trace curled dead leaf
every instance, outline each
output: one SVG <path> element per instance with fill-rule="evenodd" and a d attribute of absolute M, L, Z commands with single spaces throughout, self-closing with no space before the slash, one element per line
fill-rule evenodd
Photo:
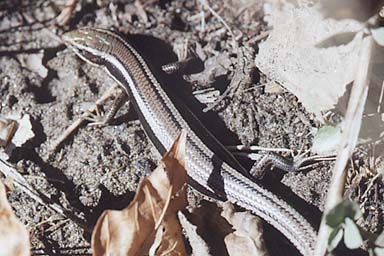
<path fill-rule="evenodd" d="M 302 5 L 298 6 L 288 3 L 283 3 L 283 8 L 279 8 L 279 2 L 271 5 L 269 24 L 273 29 L 266 40 L 259 45 L 259 52 L 254 62 L 261 72 L 265 74 L 272 80 L 276 81 L 296 96 L 309 113 L 313 113 L 318 121 L 323 121 L 322 113 L 335 107 L 347 89 L 347 85 L 355 79 L 355 72 L 363 36 L 362 30 L 363 24 L 355 20 L 341 20 L 325 19 L 319 9 L 320 1 L 313 5 Z"/>
<path fill-rule="evenodd" d="M 130 204 L 124 209 L 120 211 L 116 210 L 106 210 L 99 218 L 94 229 L 92 236 L 92 247 L 94 255 L 155 255 L 186 255 L 182 237 L 181 228 L 177 218 L 177 212 L 187 206 L 186 191 L 187 174 L 185 168 L 185 153 L 186 135 L 184 131 L 177 139 L 169 151 L 163 158 L 160 165 L 148 177 L 144 177 L 139 184 L 136 195 Z"/>
<path fill-rule="evenodd" d="M 248 212 L 235 212 L 234 208 L 232 204 L 226 201 L 223 206 L 223 210 L 222 215 L 229 223 L 233 225 L 234 232 L 227 235 L 224 239 L 228 252 L 230 256 L 244 255 L 267 256 L 268 254 L 263 237 L 262 221 L 259 217 L 255 216 Z"/>
<path fill-rule="evenodd" d="M 14 120 L 13 120 L 0 116 L 0 147 L 7 146 L 15 133 L 17 128 L 17 122 Z"/>
<path fill-rule="evenodd" d="M 18 220 L 14 214 L 10 205 L 7 200 L 6 195 L 5 187 L 1 181 L 0 183 L 0 249 L 0 256 L 10 255 L 14 255 L 23 256 L 30 255 L 30 248 L 29 235 L 27 230 L 23 224 Z"/>
<path fill-rule="evenodd" d="M 12 153 L 12 152 L 16 147 L 20 147 L 30 140 L 35 136 L 32 125 L 31 121 L 31 117 L 27 114 L 12 114 L 7 116 L 0 116 L 0 155 L 3 159 L 7 160 Z"/>
<path fill-rule="evenodd" d="M 74 11 L 78 0 L 68 0 L 63 9 L 61 13 L 56 17 L 56 21 L 58 25 L 62 26 L 68 23 L 68 22 L 73 14 Z"/>
<path fill-rule="evenodd" d="M 44 66 L 43 62 L 44 54 L 45 54 L 43 49 L 42 51 L 41 51 L 37 53 L 19 54 L 16 56 L 22 65 L 24 67 L 34 72 L 40 76 L 42 78 L 46 78 L 48 74 L 48 69 Z"/>
<path fill-rule="evenodd" d="M 187 237 L 192 250 L 192 255 L 206 256 L 210 256 L 210 249 L 207 243 L 201 236 L 198 232 L 198 227 L 190 221 L 187 217 L 184 212 L 179 212 L 178 215 L 180 222 L 180 223 L 185 231 L 186 237 Z"/>

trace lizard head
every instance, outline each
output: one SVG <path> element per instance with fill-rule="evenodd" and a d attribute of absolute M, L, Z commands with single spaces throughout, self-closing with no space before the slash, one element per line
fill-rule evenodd
<path fill-rule="evenodd" d="M 111 44 L 109 40 L 110 32 L 106 30 L 87 27 L 79 28 L 79 29 L 64 33 L 62 36 L 62 39 L 67 46 L 71 49 L 82 59 L 90 64 L 98 66 L 102 65 L 105 61 L 106 55 L 110 53 L 111 49 Z"/>

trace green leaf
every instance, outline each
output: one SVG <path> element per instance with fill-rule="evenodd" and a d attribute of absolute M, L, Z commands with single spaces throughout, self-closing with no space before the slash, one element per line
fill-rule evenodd
<path fill-rule="evenodd" d="M 344 242 L 347 248 L 351 249 L 355 249 L 360 247 L 362 245 L 363 241 L 359 230 L 357 226 L 353 220 L 349 218 L 347 218 L 345 219 L 344 238 Z"/>
<path fill-rule="evenodd" d="M 372 29 L 371 32 L 374 39 L 379 45 L 384 46 L 384 27 L 378 27 L 380 28 Z"/>
<path fill-rule="evenodd" d="M 360 209 L 358 205 L 354 202 L 348 200 L 344 200 L 337 205 L 328 213 L 326 217 L 326 221 L 327 225 L 333 228 L 335 228 L 339 226 L 339 225 L 343 223 L 345 218 L 356 219 L 360 218 L 362 214 Z"/>
<path fill-rule="evenodd" d="M 343 229 L 341 228 L 335 228 L 331 233 L 328 239 L 328 250 L 331 251 L 335 249 L 341 240 L 343 236 Z"/>
<path fill-rule="evenodd" d="M 336 151 L 339 147 L 342 136 L 342 134 L 340 126 L 331 126 L 327 125 L 320 128 L 315 135 L 312 146 L 311 151 L 319 154 L 330 153 L 328 152 Z"/>
<path fill-rule="evenodd" d="M 383 256 L 384 254 L 384 248 L 382 248 L 376 247 L 375 249 L 374 247 L 374 252 L 376 256 Z"/>
<path fill-rule="evenodd" d="M 378 173 L 383 176 L 384 176 L 384 164 L 381 164 L 377 166 L 377 173 Z"/>
<path fill-rule="evenodd" d="M 376 256 L 376 255 L 373 248 L 369 248 L 368 251 L 368 255 L 371 256 Z"/>
<path fill-rule="evenodd" d="M 375 245 L 379 247 L 383 247 L 384 249 L 384 231 L 376 238 L 375 243 Z"/>

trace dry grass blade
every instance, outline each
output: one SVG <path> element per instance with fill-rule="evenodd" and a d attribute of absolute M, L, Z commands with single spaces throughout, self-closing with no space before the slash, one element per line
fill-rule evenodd
<path fill-rule="evenodd" d="M 29 235 L 27 230 L 23 224 L 18 220 L 14 214 L 10 205 L 7 200 L 6 195 L 5 188 L 2 182 L 0 182 L 0 249 L 0 255 L 20 255 L 18 256 L 30 255 L 30 250 Z"/>
<path fill-rule="evenodd" d="M 92 235 L 92 246 L 94 255 L 147 255 L 151 252 L 157 255 L 169 255 L 170 251 L 174 255 L 185 255 L 185 250 L 182 238 L 180 225 L 177 218 L 177 212 L 185 207 L 187 202 L 185 189 L 187 180 L 187 175 L 184 162 L 185 152 L 186 134 L 183 132 L 175 142 L 171 149 L 163 158 L 160 164 L 150 176 L 143 178 L 138 187 L 136 195 L 132 202 L 124 209 L 120 211 L 114 210 L 108 210 L 103 213 L 98 220 Z"/>
<path fill-rule="evenodd" d="M 51 158 L 56 151 L 68 137 L 72 135 L 86 120 L 87 118 L 91 116 L 91 114 L 97 110 L 97 106 L 102 104 L 103 103 L 113 95 L 118 87 L 117 88 L 117 85 L 110 87 L 95 103 L 92 107 L 85 112 L 81 117 L 74 122 L 50 145 L 50 152 L 47 159 Z"/>
<path fill-rule="evenodd" d="M 78 0 L 68 0 L 64 8 L 60 14 L 56 18 L 56 22 L 61 26 L 66 25 L 70 19 L 75 9 Z"/>
<path fill-rule="evenodd" d="M 360 59 L 354 84 L 349 101 L 345 120 L 342 132 L 343 133 L 339 151 L 337 157 L 333 171 L 333 175 L 329 189 L 319 233 L 314 255 L 321 256 L 325 254 L 330 230 L 325 221 L 325 217 L 329 211 L 337 205 L 341 201 L 343 193 L 346 173 L 345 170 L 346 165 L 356 145 L 362 120 L 362 116 L 368 92 L 370 60 L 372 52 L 373 42 L 372 36 L 368 36 L 364 39 L 360 54 Z"/>
<path fill-rule="evenodd" d="M 65 210 L 62 206 L 58 204 L 53 202 L 46 197 L 42 197 L 42 195 L 32 187 L 22 175 L 6 161 L 0 158 L 0 173 L 1 173 L 8 178 L 12 179 L 13 183 L 15 187 L 28 195 L 33 199 L 43 205 L 49 208 L 55 212 L 66 218 L 70 219 L 82 227 L 85 231 L 90 232 L 89 226 L 71 212 Z"/>

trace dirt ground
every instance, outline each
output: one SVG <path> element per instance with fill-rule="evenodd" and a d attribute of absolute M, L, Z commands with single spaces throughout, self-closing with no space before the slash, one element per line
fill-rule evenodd
<path fill-rule="evenodd" d="M 112 125 L 92 127 L 88 121 L 53 152 L 51 146 L 63 132 L 101 97 L 115 82 L 102 70 L 84 63 L 62 44 L 55 35 L 83 26 L 107 28 L 131 35 L 132 42 L 146 54 L 155 68 L 179 58 L 187 58 L 194 54 L 200 59 L 200 71 L 183 76 L 194 92 L 212 88 L 223 93 L 228 86 L 233 86 L 228 96 L 207 114 L 201 114 L 204 123 L 226 145 L 240 144 L 299 150 L 310 148 L 314 129 L 320 126 L 303 108 L 294 95 L 279 87 L 273 92 L 266 91 L 264 85 L 272 81 L 259 72 L 253 63 L 260 42 L 267 34 L 261 1 L 209 1 L 211 8 L 217 11 L 233 30 L 239 47 L 234 47 L 232 38 L 222 23 L 197 1 L 148 1 L 143 4 L 132 1 L 83 0 L 78 3 L 67 25 L 55 26 L 55 20 L 66 1 L 4 1 L 0 3 L 0 114 L 4 116 L 14 113 L 27 114 L 31 116 L 34 138 L 12 152 L 9 162 L 13 163 L 30 184 L 43 195 L 62 206 L 92 228 L 103 209 L 122 209 L 132 198 L 140 177 L 150 172 L 158 163 L 159 155 L 147 137 L 133 109 L 126 103 L 119 111 Z M 90 254 L 90 234 L 72 220 L 63 217 L 16 189 L 9 193 L 9 199 L 16 214 L 30 231 L 33 251 L 35 255 L 46 254 Z M 262 182 L 267 187 L 298 208 L 315 223 L 319 223 L 333 163 L 322 163 L 314 169 L 305 172 L 284 174 L 278 171 L 268 174 Z M 380 223 L 369 210 L 365 215 L 369 220 L 362 224 L 365 229 L 372 231 L 380 230 Z M 171 55 L 163 59 L 156 57 L 159 45 L 166 45 Z M 191 188 L 190 199 L 192 205 L 198 204 L 203 197 Z M 32 57 L 41 60 L 40 69 L 36 70 L 27 63 Z M 192 93 L 173 83 L 172 88 L 177 92 Z M 99 108 L 106 111 L 113 102 L 109 100 Z M 243 158 L 238 159 L 249 169 L 251 162 Z M 366 162 L 359 157 L 356 161 L 359 169 Z M 236 71 L 240 77 L 235 85 L 231 84 Z M 356 188 L 351 187 L 348 194 L 354 199 Z M 209 120 L 212 115 L 220 121 L 213 125 Z"/>

